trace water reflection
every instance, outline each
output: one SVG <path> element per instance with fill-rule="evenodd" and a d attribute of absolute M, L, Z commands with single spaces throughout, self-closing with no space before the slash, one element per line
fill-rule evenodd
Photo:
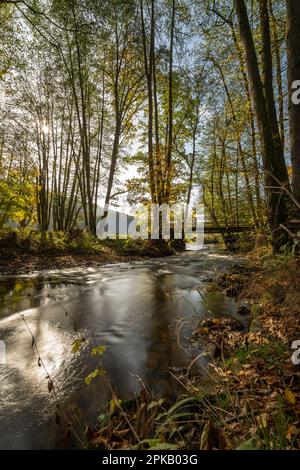
<path fill-rule="evenodd" d="M 5 341 L 7 354 L 6 365 L 0 365 L 1 388 L 0 393 L 0 448 L 38 448 L 43 446 L 56 447 L 55 433 L 49 438 L 49 418 L 53 413 L 52 395 L 48 393 L 45 372 L 38 364 L 36 353 L 26 326 L 19 314 L 23 315 L 34 336 L 47 370 L 55 380 L 59 399 L 84 411 L 86 419 L 94 420 L 100 405 L 108 399 L 109 393 L 100 380 L 88 387 L 84 383 L 84 377 L 98 365 L 90 355 L 91 348 L 100 345 L 108 346 L 103 358 L 107 375 L 121 396 L 125 398 L 138 391 L 142 381 L 159 393 L 172 393 L 173 387 L 168 368 L 186 366 L 190 359 L 183 349 L 187 349 L 193 354 L 188 339 L 197 322 L 211 311 L 215 314 L 232 314 L 235 310 L 234 301 L 208 292 L 203 294 L 206 285 L 216 269 L 223 269 L 237 261 L 229 257 L 216 255 L 210 252 L 186 253 L 179 257 L 107 266 L 96 269 L 73 269 L 33 274 L 15 277 L 9 276 L 0 278 L 0 339 Z M 72 341 L 80 334 L 86 339 L 79 353 L 71 354 Z M 180 342 L 183 348 L 179 345 L 176 330 L 179 322 L 184 322 L 180 332 Z M 75 322 L 78 333 L 73 330 Z M 69 314 L 65 315 L 64 308 Z"/>

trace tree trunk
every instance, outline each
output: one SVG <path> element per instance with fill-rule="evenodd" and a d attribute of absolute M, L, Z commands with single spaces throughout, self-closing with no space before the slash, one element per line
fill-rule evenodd
<path fill-rule="evenodd" d="M 148 108 L 148 154 L 149 176 L 151 199 L 153 203 L 157 203 L 157 191 L 155 181 L 155 171 L 153 147 L 153 86 L 152 82 L 153 74 L 153 61 L 154 49 L 155 29 L 154 6 L 154 0 L 151 3 L 151 15 L 150 38 L 150 44 L 149 59 L 148 61 L 147 44 L 145 26 L 144 19 L 143 0 L 140 0 L 140 7 L 141 21 L 143 44 L 144 61 L 145 73 L 147 84 Z"/>
<path fill-rule="evenodd" d="M 281 176 L 281 181 L 289 187 L 289 181 L 286 164 L 285 163 L 281 138 L 278 123 L 274 94 L 273 83 L 273 74 L 272 53 L 271 46 L 270 25 L 269 21 L 268 0 L 260 0 L 260 18 L 261 26 L 262 48 L 262 77 L 264 94 L 274 143 L 276 164 L 278 168 L 278 172 Z"/>
<path fill-rule="evenodd" d="M 278 147 L 274 141 L 273 132 L 273 128 L 270 121 L 270 111 L 272 114 L 272 105 L 270 95 L 266 90 L 270 83 L 265 76 L 265 91 L 268 99 L 265 98 L 264 89 L 259 70 L 258 61 L 253 38 L 249 22 L 246 6 L 244 0 L 235 0 L 236 9 L 239 25 L 239 30 L 245 53 L 247 69 L 251 85 L 251 89 L 256 115 L 261 137 L 261 144 L 264 167 L 266 191 L 268 203 L 268 217 L 272 235 L 273 248 L 275 252 L 279 251 L 282 245 L 287 242 L 287 237 L 280 228 L 280 224 L 285 224 L 288 218 L 288 211 L 283 187 L 288 187 L 288 176 L 281 145 Z M 267 37 L 263 43 L 265 60 L 269 61 L 267 46 Z M 267 70 L 270 65 L 269 63 L 264 63 L 264 69 Z M 264 34 L 268 34 L 265 30 Z"/>
<path fill-rule="evenodd" d="M 249 117 L 251 132 L 251 137 L 252 157 L 254 170 L 254 174 L 256 205 L 256 212 L 258 216 L 256 222 L 259 227 L 260 223 L 260 218 L 262 214 L 262 202 L 260 189 L 259 166 L 256 145 L 255 119 L 251 97 L 250 88 L 247 74 L 245 68 L 245 63 L 243 54 L 238 40 L 234 26 L 232 22 L 229 23 L 233 39 L 237 52 L 239 59 L 241 70 L 246 95 L 247 103 L 247 107 L 249 110 Z"/>
<path fill-rule="evenodd" d="M 172 172 L 172 159 L 173 137 L 173 55 L 174 39 L 175 17 L 175 0 L 173 0 L 172 3 L 171 28 L 170 35 L 169 67 L 168 88 L 168 126 L 167 145 L 166 154 L 165 177 L 164 202 L 168 204 L 170 196 Z"/>
<path fill-rule="evenodd" d="M 300 93 L 295 91 L 300 89 L 300 0 L 287 0 L 287 45 L 288 69 L 289 110 L 290 132 L 291 151 L 292 171 L 292 188 L 296 198 L 300 203 Z"/>
<path fill-rule="evenodd" d="M 285 137 L 284 114 L 284 103 L 283 88 L 282 71 L 281 48 L 281 44 L 279 38 L 277 24 L 277 20 L 274 14 L 273 9 L 273 0 L 269 0 L 269 6 L 270 14 L 272 21 L 272 27 L 273 45 L 275 59 L 276 69 L 276 76 L 278 96 L 278 101 L 279 123 L 280 133 L 283 150 L 285 143 Z"/>

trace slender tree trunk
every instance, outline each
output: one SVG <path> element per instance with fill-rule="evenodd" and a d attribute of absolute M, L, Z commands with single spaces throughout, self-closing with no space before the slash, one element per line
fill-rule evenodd
<path fill-rule="evenodd" d="M 247 104 L 247 108 L 249 111 L 249 120 L 251 132 L 251 137 L 252 157 L 254 172 L 254 178 L 255 192 L 256 204 L 255 213 L 257 213 L 256 222 L 259 227 L 260 223 L 260 217 L 262 214 L 262 207 L 263 207 L 260 188 L 259 165 L 256 146 L 256 140 L 255 119 L 251 97 L 250 88 L 247 73 L 246 73 L 244 56 L 239 43 L 234 26 L 232 21 L 229 21 L 229 24 L 236 49 L 239 59 L 242 77 L 246 95 Z"/>
<path fill-rule="evenodd" d="M 246 194 L 249 205 L 250 210 L 254 224 L 257 226 L 257 217 L 254 205 L 252 191 L 249 179 L 247 167 L 245 160 L 245 154 L 243 150 L 238 122 L 231 96 L 226 81 L 222 68 L 218 61 L 212 58 L 213 63 L 217 68 L 220 74 L 223 84 L 224 88 L 229 104 L 233 120 L 236 128 L 238 149 L 239 157 L 241 160 L 245 182 L 246 190 Z"/>
<path fill-rule="evenodd" d="M 161 163 L 162 158 L 161 151 L 159 131 L 159 112 L 158 108 L 157 87 L 156 68 L 155 45 L 153 40 L 152 51 L 151 50 L 152 57 L 153 79 L 153 89 L 154 111 L 154 118 L 155 140 L 155 174 L 156 182 L 157 200 L 158 204 L 161 204 L 163 175 L 163 166 Z"/>
<path fill-rule="evenodd" d="M 296 198 L 300 203 L 300 92 L 296 90 L 300 90 L 300 0 L 287 0 L 287 45 L 288 67 L 288 81 L 289 103 L 290 138 L 291 144 L 292 176 L 292 188 Z"/>
<path fill-rule="evenodd" d="M 117 119 L 115 130 L 115 132 L 113 146 L 111 157 L 111 159 L 109 175 L 107 188 L 105 201 L 106 209 L 110 201 L 111 193 L 114 177 L 119 149 L 119 145 L 121 132 L 121 126 Z"/>
<path fill-rule="evenodd" d="M 192 154 L 190 163 L 189 168 L 189 177 L 188 188 L 187 199 L 186 198 L 187 207 L 190 204 L 192 188 L 193 186 L 194 168 L 196 153 L 196 135 L 198 124 L 194 127 L 192 137 Z"/>
<path fill-rule="evenodd" d="M 288 185 L 289 178 L 288 177 L 287 168 L 285 163 L 281 138 L 278 123 L 274 94 L 273 83 L 273 72 L 272 55 L 271 44 L 270 27 L 268 5 L 268 0 L 260 0 L 260 18 L 261 26 L 262 48 L 262 79 L 265 98 L 273 139 L 275 152 L 275 156 L 279 174 L 281 174 L 282 181 L 286 181 L 285 185 Z"/>
<path fill-rule="evenodd" d="M 148 59 L 146 35 L 144 17 L 143 0 L 140 0 L 140 7 L 141 21 L 143 44 L 144 61 L 145 73 L 147 84 L 148 108 L 148 155 L 149 177 L 151 199 L 153 203 L 157 203 L 157 190 L 155 182 L 156 181 L 155 174 L 154 156 L 153 147 L 153 85 L 152 81 L 153 75 L 153 57 L 154 51 L 155 29 L 155 17 L 154 0 L 151 1 L 151 14 L 149 59 Z"/>
<path fill-rule="evenodd" d="M 271 26 L 272 24 L 273 47 L 275 60 L 276 70 L 276 75 L 278 98 L 279 125 L 280 134 L 283 150 L 285 145 L 285 137 L 284 114 L 284 101 L 283 90 L 282 71 L 281 48 L 276 20 L 275 16 L 273 12 L 273 0 L 269 0 L 269 4 L 270 16 L 272 21 Z"/>
<path fill-rule="evenodd" d="M 169 204 L 170 192 L 171 188 L 172 168 L 172 159 L 173 137 L 173 54 L 174 40 L 175 18 L 175 0 L 173 0 L 172 3 L 171 28 L 170 35 L 169 67 L 168 90 L 168 129 L 167 140 L 165 174 L 164 202 Z"/>

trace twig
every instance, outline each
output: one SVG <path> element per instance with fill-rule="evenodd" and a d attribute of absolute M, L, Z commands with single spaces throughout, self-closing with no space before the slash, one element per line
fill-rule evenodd
<path fill-rule="evenodd" d="M 50 375 L 43 361 L 41 356 L 34 336 L 23 314 L 19 314 L 21 319 L 22 319 L 25 324 L 28 331 L 32 339 L 32 347 L 34 347 L 38 357 L 38 363 L 39 367 L 43 367 L 44 370 L 46 374 L 46 379 L 48 379 L 48 388 L 50 393 L 52 390 L 56 401 L 57 403 L 58 401 L 53 378 Z"/>
<path fill-rule="evenodd" d="M 278 225 L 285 230 L 289 235 L 291 238 L 295 239 L 300 240 L 300 236 L 290 231 L 287 227 L 282 224 Z"/>
<path fill-rule="evenodd" d="M 113 388 L 109 380 L 104 377 L 104 379 L 108 386 L 111 392 L 116 405 L 119 409 L 122 415 L 126 421 L 129 427 L 138 443 L 140 443 L 140 439 L 131 423 L 126 414 L 123 410 L 121 405 L 120 404 Z"/>

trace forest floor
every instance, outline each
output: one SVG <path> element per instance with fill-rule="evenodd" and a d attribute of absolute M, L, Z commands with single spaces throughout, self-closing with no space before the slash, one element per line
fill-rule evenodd
<path fill-rule="evenodd" d="M 101 240 L 84 231 L 77 231 L 68 235 L 61 232 L 44 234 L 38 233 L 23 234 L 15 231 L 11 231 L 0 234 L 0 274 L 7 275 L 23 274 L 35 271 L 51 269 L 61 269 L 81 267 L 95 267 L 106 264 L 140 260 L 146 257 L 150 258 L 175 254 L 175 249 L 169 244 L 165 243 L 160 245 L 152 243 L 146 240 L 134 240 L 120 239 Z"/>
<path fill-rule="evenodd" d="M 300 449 L 300 365 L 294 365 L 291 358 L 293 353 L 299 358 L 300 353 L 292 350 L 292 342 L 300 339 L 300 260 L 291 256 L 274 256 L 262 248 L 247 256 L 248 265 L 233 268 L 216 279 L 215 289 L 237 297 L 241 306 L 239 311 L 249 317 L 249 328 L 244 327 L 231 317 L 211 318 L 200 322 L 190 341 L 202 347 L 206 343 L 206 349 L 211 352 L 211 362 L 204 376 L 192 374 L 192 367 L 177 373 L 171 372 L 174 378 L 181 386 L 182 393 L 172 403 L 161 397 L 156 397 L 146 390 L 136 399 L 120 405 L 115 396 L 110 404 L 106 414 L 101 415 L 100 424 L 93 430 L 87 429 L 85 446 L 106 449 L 126 448 L 227 450 L 232 449 Z"/>

